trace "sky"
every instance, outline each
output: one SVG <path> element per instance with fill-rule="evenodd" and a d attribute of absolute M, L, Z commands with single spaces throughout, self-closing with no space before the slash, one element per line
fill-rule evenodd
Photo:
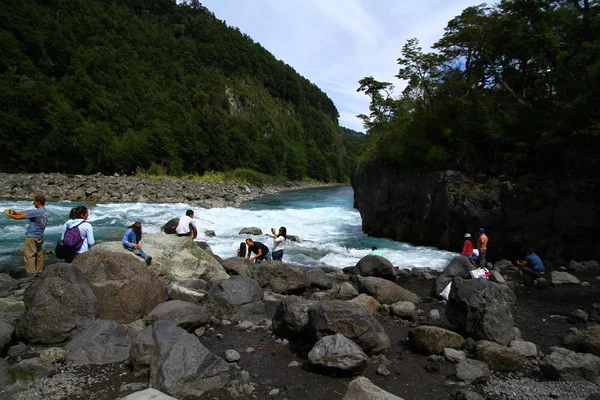
<path fill-rule="evenodd" d="M 361 120 L 355 118 L 357 114 L 368 114 L 369 98 L 363 93 L 357 92 L 358 80 L 370 75 L 379 80 L 393 83 L 396 88 L 395 93 L 399 94 L 404 84 L 394 76 L 398 73 L 397 59 L 406 40 L 414 37 L 418 39 L 424 51 L 441 38 L 448 21 L 459 14 L 467 7 L 482 4 L 482 0 L 248 0 L 201 0 L 202 4 L 214 13 L 216 17 L 247 34 L 278 58 L 291 66 L 299 73 L 320 87 L 334 102 L 340 114 L 339 125 L 364 132 Z"/>

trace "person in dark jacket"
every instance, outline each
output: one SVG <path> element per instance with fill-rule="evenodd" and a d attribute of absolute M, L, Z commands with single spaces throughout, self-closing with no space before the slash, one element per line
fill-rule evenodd
<path fill-rule="evenodd" d="M 269 249 L 267 246 L 260 242 L 256 242 L 249 238 L 245 240 L 248 248 L 248 258 L 258 264 L 265 260 L 271 260 L 271 255 Z M 253 252 L 256 256 L 251 256 Z"/>

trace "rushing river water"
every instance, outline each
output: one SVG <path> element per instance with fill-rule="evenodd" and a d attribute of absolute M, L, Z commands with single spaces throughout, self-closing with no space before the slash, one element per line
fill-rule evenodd
<path fill-rule="evenodd" d="M 90 219 L 98 242 L 120 240 L 126 226 L 138 220 L 143 223 L 144 231 L 150 233 L 160 232 L 160 227 L 170 219 L 184 215 L 186 208 L 194 209 L 200 232 L 198 240 L 207 241 L 215 253 L 224 258 L 233 256 L 240 243 L 247 236 L 238 234 L 240 228 L 254 226 L 261 228 L 264 233 L 270 233 L 270 227 L 286 226 L 289 234 L 300 236 L 300 242 L 294 243 L 288 241 L 285 248 L 284 262 L 306 266 L 330 266 L 340 268 L 356 264 L 358 260 L 369 253 L 372 246 L 377 246 L 393 264 L 402 267 L 426 267 L 441 270 L 455 254 L 429 247 L 414 246 L 386 239 L 371 238 L 362 233 L 360 214 L 353 207 L 353 192 L 350 186 L 335 187 L 287 192 L 262 198 L 246 204 L 241 208 L 222 208 L 204 209 L 185 204 L 143 203 L 113 203 L 90 206 Z M 15 253 L 21 248 L 28 221 L 16 221 L 0 216 L 0 267 L 22 266 L 22 258 Z M 64 201 L 46 203 L 50 219 L 46 232 L 46 241 L 43 248 L 52 249 L 60 236 L 61 226 L 67 218 L 69 211 L 76 203 Z M 32 208 L 31 201 L 8 202 L 0 200 L 0 209 L 13 208 L 20 211 Z M 253 238 L 272 247 L 272 237 L 258 236 Z M 204 237 L 204 230 L 214 230 L 216 237 Z"/>

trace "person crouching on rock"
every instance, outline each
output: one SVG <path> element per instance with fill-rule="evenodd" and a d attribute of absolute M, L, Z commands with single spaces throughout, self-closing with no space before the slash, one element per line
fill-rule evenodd
<path fill-rule="evenodd" d="M 194 215 L 194 210 L 188 209 L 184 217 L 180 218 L 176 231 L 177 235 L 181 237 L 186 236 L 190 236 L 193 240 L 198 236 L 198 232 L 196 224 L 194 220 L 193 221 Z"/>
<path fill-rule="evenodd" d="M 136 221 L 136 222 L 128 227 L 125 232 L 124 236 L 122 240 L 123 247 L 131 251 L 138 256 L 145 260 L 146 265 L 151 265 L 152 257 L 147 255 L 142 249 L 142 225 L 140 221 Z"/>
<path fill-rule="evenodd" d="M 270 252 L 267 246 L 260 242 L 255 242 L 249 238 L 245 241 L 249 251 L 248 258 L 258 264 L 265 260 L 270 260 L 271 258 Z M 256 256 L 251 256 L 253 252 Z"/>
<path fill-rule="evenodd" d="M 531 277 L 535 280 L 544 277 L 545 269 L 544 265 L 540 257 L 536 254 L 534 249 L 529 249 L 526 256 L 525 260 L 518 260 L 517 263 L 524 278 L 527 283 L 531 278 L 527 279 L 527 276 Z"/>
<path fill-rule="evenodd" d="M 275 228 L 271 228 L 271 232 L 273 233 L 274 237 L 274 241 L 272 255 L 272 259 L 276 261 L 282 261 L 284 251 L 283 250 L 285 242 L 287 238 L 287 229 L 284 227 L 280 227 L 276 233 Z"/>

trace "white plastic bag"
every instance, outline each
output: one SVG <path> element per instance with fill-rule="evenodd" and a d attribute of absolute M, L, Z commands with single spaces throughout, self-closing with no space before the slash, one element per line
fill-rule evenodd
<path fill-rule="evenodd" d="M 488 279 L 491 274 L 490 273 L 486 268 L 477 268 L 477 269 L 470 271 L 470 273 L 473 279 L 477 279 L 481 278 L 484 279 Z"/>
<path fill-rule="evenodd" d="M 450 290 L 451 292 L 451 286 L 452 282 L 450 282 L 444 289 L 440 294 L 440 298 L 441 296 L 445 301 L 449 300 Z"/>

